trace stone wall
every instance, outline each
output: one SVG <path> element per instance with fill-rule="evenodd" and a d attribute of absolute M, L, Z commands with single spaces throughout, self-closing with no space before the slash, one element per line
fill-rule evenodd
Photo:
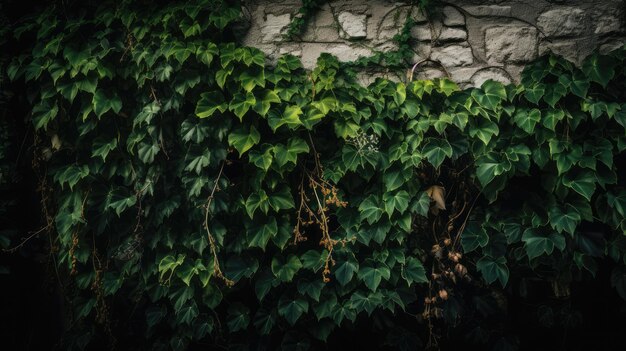
<path fill-rule="evenodd" d="M 313 68 L 320 53 L 329 52 L 343 61 L 351 61 L 378 51 L 395 50 L 393 39 L 410 15 L 416 24 L 411 30 L 412 46 L 414 52 L 413 63 L 417 63 L 414 74 L 418 78 L 431 78 L 447 76 L 463 86 L 478 85 L 488 79 L 504 82 L 517 82 L 525 64 L 550 50 L 578 63 L 597 48 L 605 51 L 626 44 L 626 0 L 452 0 L 447 2 L 431 0 L 437 5 L 429 14 L 423 13 L 409 3 L 379 0 L 369 1 L 341 0 L 327 1 L 308 22 L 306 29 L 298 38 L 287 41 L 283 35 L 288 25 L 301 6 L 301 2 L 292 0 L 252 0 L 244 2 L 245 26 L 241 43 L 262 49 L 272 61 L 286 52 L 300 57 L 306 68 Z M 364 85 L 378 76 L 399 79 L 398 72 L 389 72 L 380 69 L 361 73 Z"/>

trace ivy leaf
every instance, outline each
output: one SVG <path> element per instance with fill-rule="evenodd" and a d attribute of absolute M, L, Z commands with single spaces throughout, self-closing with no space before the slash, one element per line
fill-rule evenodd
<path fill-rule="evenodd" d="M 570 89 L 573 94 L 577 96 L 582 98 L 586 98 L 590 83 L 589 79 L 581 72 L 579 70 L 575 70 L 571 76 L 563 74 L 564 75 L 559 76 L 559 82 Z"/>
<path fill-rule="evenodd" d="M 269 335 L 272 329 L 276 323 L 276 313 L 265 308 L 260 308 L 255 315 L 254 322 L 253 322 L 256 329 L 263 335 Z"/>
<path fill-rule="evenodd" d="M 587 77 L 592 81 L 596 82 L 605 87 L 615 74 L 614 68 L 616 64 L 615 60 L 608 56 L 600 55 L 596 53 L 590 57 L 585 60 L 582 66 L 582 70 Z"/>
<path fill-rule="evenodd" d="M 489 237 L 484 227 L 477 222 L 472 221 L 467 225 L 465 229 L 461 235 L 461 243 L 463 247 L 463 250 L 467 253 L 474 251 L 477 247 L 485 247 L 489 241 Z"/>
<path fill-rule="evenodd" d="M 251 92 L 247 92 L 246 94 L 238 93 L 234 95 L 232 100 L 229 105 L 229 110 L 233 112 L 239 119 L 241 121 L 243 120 L 243 116 L 247 113 L 250 108 L 255 106 L 256 102 L 256 98 L 254 96 Z"/>
<path fill-rule="evenodd" d="M 47 126 L 56 116 L 58 112 L 58 107 L 56 103 L 54 105 L 50 106 L 47 101 L 43 101 L 34 107 L 32 111 L 33 119 L 33 123 L 36 130 L 42 129 L 47 130 Z"/>
<path fill-rule="evenodd" d="M 422 153 L 435 168 L 439 168 L 439 167 L 443 162 L 446 157 L 451 157 L 453 152 L 452 148 L 448 141 L 444 139 L 432 138 L 428 138 L 423 148 Z"/>
<path fill-rule="evenodd" d="M 567 94 L 567 87 L 559 83 L 554 83 L 549 85 L 548 84 L 545 94 L 543 98 L 546 103 L 552 107 L 554 107 L 561 98 Z"/>
<path fill-rule="evenodd" d="M 247 230 L 248 240 L 248 247 L 256 247 L 260 248 L 264 251 L 266 246 L 270 239 L 278 233 L 277 220 L 273 217 L 269 217 L 268 222 L 263 224 L 256 223 Z"/>
<path fill-rule="evenodd" d="M 526 252 L 530 260 L 531 260 L 544 254 L 550 255 L 554 251 L 555 246 L 561 250 L 565 249 L 565 238 L 561 234 L 553 233 L 546 236 L 537 234 L 533 227 L 525 230 L 521 240 L 525 243 Z"/>
<path fill-rule="evenodd" d="M 441 79 L 438 78 L 434 80 L 434 83 L 437 91 L 441 92 L 446 95 L 444 96 L 449 96 L 454 92 L 459 90 L 459 88 L 457 84 L 445 78 Z"/>
<path fill-rule="evenodd" d="M 256 103 L 253 108 L 255 112 L 262 116 L 266 116 L 270 108 L 272 103 L 280 103 L 281 101 L 278 95 L 273 90 L 269 90 L 265 89 L 261 98 L 256 98 Z"/>
<path fill-rule="evenodd" d="M 354 262 L 350 260 L 347 260 L 340 263 L 335 267 L 337 267 L 335 271 L 335 276 L 338 282 L 343 286 L 347 284 L 352 280 L 354 273 L 358 271 L 359 269 L 358 263 Z"/>
<path fill-rule="evenodd" d="M 303 297 L 291 298 L 284 295 L 280 299 L 278 303 L 278 311 L 279 315 L 285 318 L 289 324 L 293 326 L 296 322 L 302 315 L 308 311 L 309 305 L 306 299 L 302 298 Z"/>
<path fill-rule="evenodd" d="M 557 230 L 557 232 L 561 233 L 564 231 L 572 235 L 573 236 L 577 226 L 581 222 L 581 217 L 576 208 L 569 204 L 567 204 L 564 209 L 557 206 L 550 207 L 549 215 L 550 223 L 553 229 Z"/>
<path fill-rule="evenodd" d="M 423 191 L 421 191 L 419 197 L 412 209 L 414 211 L 418 214 L 424 217 L 427 217 L 431 204 L 431 198 L 428 193 L 429 192 Z"/>
<path fill-rule="evenodd" d="M 527 100 L 533 103 L 534 104 L 538 104 L 540 100 L 543 96 L 544 95 L 546 86 L 542 83 L 536 83 L 529 87 L 526 87 L 525 90 L 524 94 Z"/>
<path fill-rule="evenodd" d="M 581 195 L 590 202 L 595 190 L 596 182 L 596 178 L 593 172 L 587 170 L 587 171 L 572 172 L 568 172 L 563 178 L 563 185 L 572 189 Z"/>
<path fill-rule="evenodd" d="M 542 123 L 546 128 L 552 131 L 555 131 L 556 126 L 558 122 L 562 120 L 565 116 L 565 114 L 563 110 L 559 110 L 553 109 L 546 112 L 545 111 L 544 117 Z"/>
<path fill-rule="evenodd" d="M 269 203 L 274 210 L 278 211 L 282 209 L 289 209 L 296 208 L 290 191 L 288 187 L 282 186 L 279 191 L 272 193 L 269 197 Z"/>
<path fill-rule="evenodd" d="M 300 117 L 303 113 L 299 106 L 294 105 L 292 106 L 287 106 L 284 111 L 282 115 L 275 111 L 270 111 L 268 118 L 268 123 L 274 132 L 281 126 L 286 124 L 289 129 L 294 130 L 299 126 L 303 125 L 302 120 L 301 122 Z"/>
<path fill-rule="evenodd" d="M 410 197 L 409 193 L 403 190 L 396 192 L 388 192 L 383 195 L 384 206 L 385 208 L 385 212 L 391 217 L 394 211 L 398 211 L 401 215 L 405 212 L 409 205 Z"/>
<path fill-rule="evenodd" d="M 93 96 L 92 101 L 94 113 L 95 113 L 99 119 L 103 114 L 111 110 L 115 113 L 119 113 L 122 107 L 122 101 L 116 93 L 110 96 L 103 91 L 102 89 L 98 89 Z"/>
<path fill-rule="evenodd" d="M 250 311 L 247 307 L 240 303 L 234 303 L 229 306 L 228 311 L 228 315 L 227 324 L 230 331 L 233 332 L 246 329 L 249 323 L 249 317 Z"/>
<path fill-rule="evenodd" d="M 493 136 L 497 136 L 499 133 L 499 129 L 498 125 L 494 122 L 486 119 L 479 118 L 475 123 L 470 123 L 469 134 L 471 138 L 478 137 L 486 146 Z"/>
<path fill-rule="evenodd" d="M 273 158 L 272 155 L 272 148 L 270 144 L 265 144 L 262 151 L 254 150 L 249 153 L 249 161 L 256 166 L 266 172 L 268 171 L 272 163 Z"/>
<path fill-rule="evenodd" d="M 222 93 L 218 91 L 214 91 L 212 92 L 207 92 L 200 94 L 200 99 L 197 104 L 195 110 L 195 114 L 200 118 L 204 118 L 212 116 L 217 109 L 222 113 L 224 113 L 228 107 L 225 101 Z"/>
<path fill-rule="evenodd" d="M 256 192 L 251 194 L 248 198 L 245 203 L 245 208 L 247 213 L 252 220 L 253 215 L 256 209 L 261 209 L 267 215 L 269 208 L 269 198 L 264 190 L 260 188 L 260 190 Z"/>
<path fill-rule="evenodd" d="M 402 278 L 406 280 L 409 286 L 414 283 L 428 283 L 428 279 L 426 276 L 426 272 L 421 261 L 414 257 L 407 257 L 405 265 L 403 266 L 401 274 Z"/>
<path fill-rule="evenodd" d="M 513 120 L 516 125 L 527 133 L 532 134 L 534 130 L 535 126 L 541 119 L 541 111 L 535 108 L 531 110 L 521 109 L 517 109 L 514 115 Z"/>
<path fill-rule="evenodd" d="M 372 292 L 368 295 L 365 295 L 365 293 L 360 291 L 355 291 L 352 295 L 349 301 L 354 309 L 358 312 L 362 311 L 366 311 L 370 315 L 377 308 L 382 304 L 383 300 L 383 295 L 379 292 Z"/>
<path fill-rule="evenodd" d="M 244 126 L 230 133 L 228 137 L 228 143 L 232 146 L 242 155 L 252 147 L 257 144 L 260 140 L 260 134 L 254 126 L 250 126 L 250 129 L 247 131 Z"/>
<path fill-rule="evenodd" d="M 273 151 L 277 165 L 280 169 L 288 163 L 296 164 L 297 160 L 297 155 L 301 153 L 309 153 L 309 146 L 305 141 L 298 137 L 290 138 L 286 147 L 282 144 L 278 144 L 274 146 Z"/>
<path fill-rule="evenodd" d="M 506 258 L 502 257 L 494 258 L 490 256 L 483 256 L 476 264 L 477 269 L 481 272 L 486 282 L 490 284 L 499 279 L 500 284 L 505 287 L 508 281 L 509 277 L 509 270 L 506 264 Z"/>
<path fill-rule="evenodd" d="M 380 199 L 376 196 L 372 194 L 364 200 L 363 200 L 359 206 L 359 210 L 361 214 L 361 220 L 366 220 L 370 224 L 376 223 L 382 216 L 383 212 L 383 209 L 380 203 Z"/>
<path fill-rule="evenodd" d="M 293 278 L 300 268 L 302 268 L 302 264 L 298 257 L 294 255 L 290 255 L 287 261 L 277 256 L 272 259 L 271 266 L 272 271 L 275 276 L 279 279 L 284 282 L 288 282 L 293 280 Z"/>
<path fill-rule="evenodd" d="M 493 110 L 497 107 L 502 100 L 506 99 L 507 96 L 505 88 L 502 83 L 491 80 L 485 81 L 480 89 L 476 89 L 472 90 L 471 94 L 474 99 L 480 106 L 488 109 Z"/>
<path fill-rule="evenodd" d="M 381 282 L 383 278 L 387 281 L 390 277 L 390 270 L 385 264 L 380 262 L 376 262 L 373 266 L 365 266 L 360 268 L 358 272 L 358 278 L 365 283 L 365 284 L 370 290 L 375 291 Z"/>

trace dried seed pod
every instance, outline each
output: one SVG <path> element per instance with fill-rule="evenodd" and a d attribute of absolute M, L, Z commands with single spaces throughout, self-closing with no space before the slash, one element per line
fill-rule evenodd
<path fill-rule="evenodd" d="M 448 292 L 444 289 L 440 289 L 438 293 L 439 298 L 440 298 L 445 301 L 448 299 Z"/>
<path fill-rule="evenodd" d="M 444 241 L 444 245 L 446 246 L 450 246 L 452 242 L 450 238 L 446 238 Z"/>
<path fill-rule="evenodd" d="M 460 277 L 464 277 L 468 273 L 467 269 L 464 265 L 460 264 L 456 264 L 455 267 L 455 271 Z"/>

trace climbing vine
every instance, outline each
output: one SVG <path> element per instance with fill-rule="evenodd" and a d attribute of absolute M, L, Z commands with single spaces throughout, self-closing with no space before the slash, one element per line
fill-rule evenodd
<path fill-rule="evenodd" d="M 461 90 L 449 79 L 395 82 L 379 78 L 366 88 L 357 84 L 355 70 L 322 53 L 314 70 L 307 72 L 296 57 L 285 55 L 269 67 L 262 51 L 233 43 L 229 30 L 240 17 L 239 8 L 227 2 L 200 0 L 164 5 L 136 5 L 131 1 L 105 2 L 88 10 L 50 9 L 15 27 L 8 43 L 35 43 L 8 65 L 8 78 L 27 84 L 22 103 L 33 107 L 29 117 L 37 142 L 32 149 L 44 170 L 51 208 L 52 250 L 58 270 L 72 282 L 67 293 L 72 307 L 64 349 L 83 349 L 105 340 L 110 346 L 140 338 L 152 348 L 183 350 L 196 345 L 249 345 L 268 343 L 287 349 L 316 348 L 335 331 L 367 319 L 379 326 L 403 323 L 414 329 L 397 329 L 388 345 L 410 342 L 421 334 L 425 345 L 436 347 L 444 330 L 466 317 L 496 319 L 504 307 L 492 298 L 504 289 L 519 290 L 527 277 L 549 282 L 560 295 L 572 281 L 595 276 L 599 260 L 609 257 L 614 263 L 611 285 L 626 299 L 626 198 L 624 161 L 626 114 L 624 47 L 608 55 L 593 54 L 580 68 L 561 58 L 547 55 L 525 69 L 521 84 L 506 86 L 490 80 L 480 87 Z M 497 329 L 480 341 L 486 344 L 502 343 L 503 332 Z M 400 65 L 407 56 L 402 52 L 386 63 Z M 409 21 L 397 39 L 403 44 L 409 27 Z"/>

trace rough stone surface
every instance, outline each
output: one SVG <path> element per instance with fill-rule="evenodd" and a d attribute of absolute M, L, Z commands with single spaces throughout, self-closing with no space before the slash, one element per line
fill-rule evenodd
<path fill-rule="evenodd" d="M 470 80 L 472 85 L 477 87 L 482 85 L 485 81 L 490 80 L 496 81 L 505 84 L 511 83 L 510 74 L 502 68 L 494 67 L 488 67 L 480 70 L 474 73 Z"/>
<path fill-rule="evenodd" d="M 587 29 L 587 17 L 584 10 L 574 7 L 559 7 L 545 12 L 540 15 L 537 20 L 537 24 L 546 36 L 551 37 L 573 36 L 582 35 Z"/>
<path fill-rule="evenodd" d="M 528 26 L 497 26 L 487 28 L 485 31 L 486 56 L 489 62 L 502 64 L 506 62 L 512 62 L 516 63 L 523 62 L 529 62 L 537 57 L 538 32 L 536 28 Z"/>
<path fill-rule="evenodd" d="M 342 37 L 346 39 L 358 39 L 365 38 L 367 35 L 366 21 L 367 19 L 366 15 L 360 14 L 354 14 L 350 12 L 343 12 L 338 15 L 338 20 L 342 30 Z"/>
<path fill-rule="evenodd" d="M 467 6 L 463 9 L 473 16 L 490 16 L 511 17 L 512 15 L 512 6 L 488 5 L 476 5 L 474 6 Z"/>
<path fill-rule="evenodd" d="M 291 20 L 291 15 L 289 14 L 278 15 L 268 14 L 266 20 L 264 24 L 261 28 L 261 32 L 263 35 L 263 42 L 267 43 L 268 42 L 276 41 L 281 39 L 282 32 L 289 24 Z"/>
<path fill-rule="evenodd" d="M 393 39 L 401 30 L 409 17 L 416 23 L 411 30 L 411 43 L 414 53 L 409 64 L 420 63 L 414 77 L 423 79 L 448 76 L 464 87 L 480 84 L 487 79 L 518 82 L 525 64 L 539 55 L 552 51 L 579 65 L 583 59 L 597 49 L 607 52 L 626 44 L 626 20 L 624 0 L 461 0 L 447 1 L 441 6 L 436 5 L 428 15 L 406 1 L 392 0 L 334 0 L 325 2 L 309 20 L 302 33 L 292 40 L 286 40 L 283 36 L 286 28 L 302 6 L 301 0 L 243 0 L 245 21 L 237 25 L 238 37 L 243 45 L 257 47 L 265 53 L 269 64 L 274 64 L 279 56 L 287 53 L 301 57 L 304 66 L 308 69 L 314 68 L 320 52 L 330 52 L 343 61 L 352 61 L 364 56 L 371 56 L 375 51 L 387 52 L 399 49 Z M 362 73 L 362 83 L 369 77 L 383 76 L 388 79 L 405 80 L 405 72 L 383 72 L 379 70 Z"/>
<path fill-rule="evenodd" d="M 465 25 L 465 18 L 463 14 L 455 8 L 450 6 L 443 7 L 443 23 L 447 26 L 461 26 Z"/>
<path fill-rule="evenodd" d="M 432 39 L 432 34 L 431 30 L 429 26 L 425 25 L 426 26 L 414 26 L 411 30 L 411 37 L 419 41 L 431 41 Z"/>
<path fill-rule="evenodd" d="M 463 41 L 467 39 L 467 31 L 461 28 L 445 27 L 444 27 L 441 32 L 437 39 L 440 41 Z"/>
<path fill-rule="evenodd" d="M 443 66 L 447 67 L 464 66 L 471 65 L 474 61 L 471 47 L 467 46 L 457 45 L 450 45 L 450 46 L 434 48 L 431 55 L 431 59 L 440 62 Z"/>

